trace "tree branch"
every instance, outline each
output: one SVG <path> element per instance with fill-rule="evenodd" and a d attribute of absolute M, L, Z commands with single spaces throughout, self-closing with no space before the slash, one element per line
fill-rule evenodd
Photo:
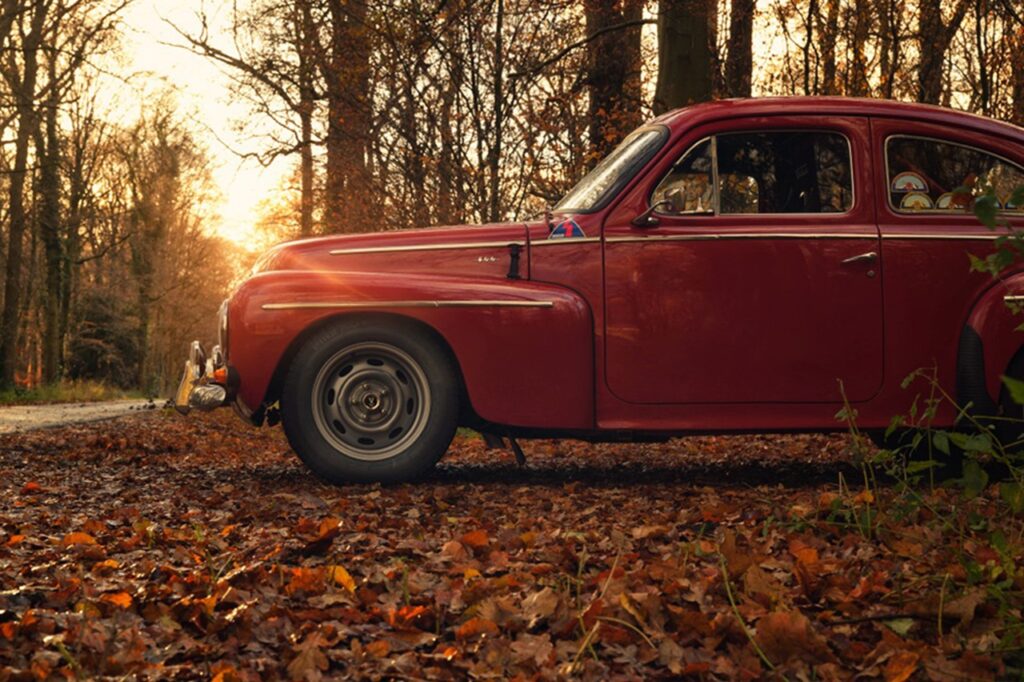
<path fill-rule="evenodd" d="M 559 61 L 572 51 L 587 45 L 603 35 L 612 32 L 649 24 L 655 24 L 658 20 L 650 19 L 640 19 L 611 25 L 598 30 L 588 35 L 582 39 L 563 48 L 552 56 L 544 60 L 524 71 L 517 72 L 509 75 L 509 79 L 518 79 L 536 74 L 548 66 Z"/>

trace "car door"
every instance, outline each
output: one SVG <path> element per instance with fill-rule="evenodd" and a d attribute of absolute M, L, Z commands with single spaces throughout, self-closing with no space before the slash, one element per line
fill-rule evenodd
<path fill-rule="evenodd" d="M 870 187 L 869 121 L 860 118 L 840 119 L 808 116 L 734 120 L 707 125 L 685 133 L 609 215 L 603 230 L 605 253 L 605 357 L 608 388 L 619 399 L 634 403 L 813 403 L 841 401 L 840 381 L 850 402 L 869 400 L 879 389 L 883 378 L 882 267 L 874 205 L 860 189 Z M 675 205 L 658 207 L 649 226 L 632 224 L 640 211 L 665 199 Z"/>

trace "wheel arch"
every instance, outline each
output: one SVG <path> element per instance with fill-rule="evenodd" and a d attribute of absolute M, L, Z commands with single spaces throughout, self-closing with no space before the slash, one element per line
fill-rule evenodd
<path fill-rule="evenodd" d="M 263 405 L 271 405 L 280 400 L 286 375 L 294 359 L 311 337 L 330 327 L 358 322 L 373 322 L 415 329 L 433 339 L 443 351 L 455 372 L 459 387 L 460 420 L 472 415 L 462 367 L 449 342 L 440 331 L 422 320 L 409 316 L 387 311 L 349 311 L 330 314 L 314 321 L 298 333 L 286 347 L 271 376 L 264 398 Z M 467 410 L 471 412 L 467 414 L 460 414 Z"/>
<path fill-rule="evenodd" d="M 999 281 L 982 293 L 972 308 L 961 331 L 957 353 L 956 378 L 956 397 L 961 406 L 970 403 L 974 406 L 973 413 L 980 415 L 996 415 L 1003 376 L 1011 364 L 1024 350 L 1024 335 L 1019 331 L 1023 318 L 1010 309 L 1006 302 L 1006 296 L 1024 294 L 1024 272 L 1018 272 Z"/>

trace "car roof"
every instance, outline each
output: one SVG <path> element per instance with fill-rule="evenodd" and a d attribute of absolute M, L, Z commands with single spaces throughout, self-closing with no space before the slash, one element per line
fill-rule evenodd
<path fill-rule="evenodd" d="M 691 125 L 729 118 L 742 117 L 803 114 L 851 116 L 881 116 L 972 128 L 979 131 L 1011 138 L 1019 142 L 1024 141 L 1024 128 L 978 115 L 939 106 L 879 99 L 823 96 L 795 96 L 791 97 L 762 97 L 738 99 L 725 99 L 702 103 L 664 113 L 651 122 L 673 128 L 680 124 Z"/>

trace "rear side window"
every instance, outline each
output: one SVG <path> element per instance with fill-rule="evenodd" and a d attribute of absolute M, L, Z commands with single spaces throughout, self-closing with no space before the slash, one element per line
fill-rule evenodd
<path fill-rule="evenodd" d="M 897 211 L 906 212 L 935 211 L 941 212 L 963 211 L 971 195 L 992 188 L 1001 209 L 1020 212 L 1024 207 L 1014 206 L 1010 201 L 1014 189 L 1024 184 L 1024 170 L 1010 161 L 969 146 L 927 138 L 904 136 L 892 136 L 886 141 L 886 156 L 890 205 Z"/>
<path fill-rule="evenodd" d="M 721 134 L 700 142 L 685 153 L 652 194 L 652 201 L 671 200 L 673 209 L 662 214 L 713 213 L 722 215 L 767 214 L 841 213 L 851 210 L 854 201 L 850 152 L 848 140 L 839 133 L 820 131 L 776 131 Z"/>

